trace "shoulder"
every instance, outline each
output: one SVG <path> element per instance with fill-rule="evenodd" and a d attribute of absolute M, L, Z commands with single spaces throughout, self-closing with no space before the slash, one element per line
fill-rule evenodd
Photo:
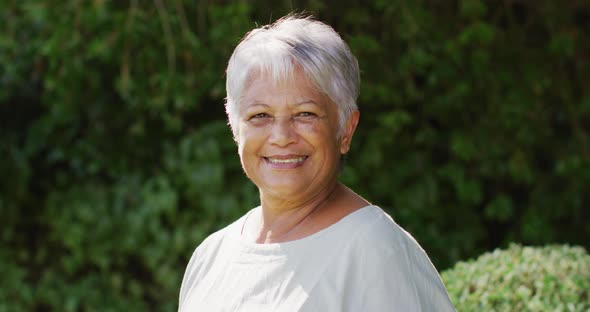
<path fill-rule="evenodd" d="M 374 218 L 372 223 L 363 234 L 365 239 L 372 239 L 378 247 L 400 252 L 402 251 L 427 255 L 423 249 L 412 235 L 394 221 L 393 218 L 379 207 L 374 207 L 373 212 Z"/>
<path fill-rule="evenodd" d="M 219 250 L 223 240 L 227 227 L 212 234 L 205 239 L 201 243 L 193 252 L 184 273 L 179 296 L 179 304 L 182 305 L 187 296 L 187 295 L 191 288 L 199 278 L 199 274 L 202 274 L 203 268 L 207 266 L 211 262 L 215 255 Z"/>
<path fill-rule="evenodd" d="M 239 232 L 240 224 L 247 215 L 247 214 L 242 217 L 233 223 L 211 234 L 200 243 L 193 253 L 185 270 L 180 291 L 180 303 L 182 304 L 187 294 L 195 283 L 202 278 L 203 274 L 214 265 L 215 259 L 219 257 L 225 250 L 231 249 L 231 246 L 226 246 L 228 241 L 232 241 L 232 236 Z"/>
<path fill-rule="evenodd" d="M 406 231 L 393 220 L 391 216 L 378 206 L 370 206 L 365 208 L 366 210 L 361 218 L 359 218 L 354 226 L 357 230 L 353 238 L 355 243 L 359 244 L 359 248 L 382 250 L 397 251 L 397 253 L 402 251 L 424 253 L 424 251 L 415 239 Z"/>
<path fill-rule="evenodd" d="M 356 258 L 356 262 L 361 261 L 365 265 L 376 267 L 385 265 L 399 269 L 404 272 L 412 269 L 416 264 L 416 259 L 421 263 L 432 265 L 425 252 L 416 240 L 406 231 L 393 220 L 387 213 L 377 206 L 370 206 L 363 209 L 355 219 L 355 222 L 350 224 L 350 234 L 347 240 L 348 247 L 352 253 L 351 257 Z"/>
<path fill-rule="evenodd" d="M 348 257 L 356 258 L 354 267 L 358 278 L 365 284 L 361 290 L 363 294 L 363 307 L 370 311 L 382 308 L 391 304 L 409 311 L 429 311 L 433 310 L 448 311 L 453 311 L 448 295 L 438 273 L 425 252 L 415 239 L 379 207 L 374 206 L 366 217 L 364 224 L 359 225 L 358 233 L 352 237 L 350 244 L 352 253 Z"/>
<path fill-rule="evenodd" d="M 198 264 L 214 259 L 221 250 L 225 242 L 234 238 L 236 238 L 240 235 L 241 225 L 250 213 L 256 209 L 256 207 L 237 220 L 223 228 L 211 234 L 202 241 L 194 251 L 191 257 L 188 265 L 186 274 Z"/>
<path fill-rule="evenodd" d="M 188 266 L 190 266 L 192 262 L 206 258 L 214 258 L 227 239 L 234 240 L 239 238 L 241 230 L 242 225 L 245 219 L 254 211 L 260 207 L 256 207 L 245 214 L 237 220 L 223 228 L 211 234 L 201 242 L 199 246 L 194 251 L 190 261 Z"/>
<path fill-rule="evenodd" d="M 209 257 L 213 256 L 219 249 L 222 244 L 227 232 L 228 232 L 228 226 L 211 234 L 202 241 L 193 252 L 188 265 L 189 267 L 193 266 L 196 262 L 200 262 Z"/>

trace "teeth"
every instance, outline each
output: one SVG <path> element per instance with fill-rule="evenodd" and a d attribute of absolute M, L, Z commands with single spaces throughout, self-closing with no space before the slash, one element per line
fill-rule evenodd
<path fill-rule="evenodd" d="M 266 158 L 272 163 L 279 164 L 296 163 L 304 161 L 306 159 L 306 155 L 301 157 L 286 159 L 282 159 Z"/>

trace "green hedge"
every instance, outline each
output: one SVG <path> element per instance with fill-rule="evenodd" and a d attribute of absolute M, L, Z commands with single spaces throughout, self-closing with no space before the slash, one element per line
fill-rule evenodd
<path fill-rule="evenodd" d="M 525 247 L 514 244 L 505 250 L 497 250 L 480 256 L 475 260 L 457 263 L 453 268 L 443 272 L 442 277 L 457 311 L 577 311 L 584 312 L 590 310 L 590 255 L 581 247 L 576 247 L 553 245 L 542 247 Z"/>
<path fill-rule="evenodd" d="M 336 28 L 358 56 L 362 73 L 361 120 L 342 180 L 369 200 L 383 207 L 419 240 L 440 270 L 512 241 L 534 244 L 565 242 L 590 247 L 590 191 L 590 78 L 589 5 L 583 2 L 525 1 L 373 1 L 369 3 L 315 1 L 162 1 L 0 1 L 0 175 L 0 209 L 3 221 L 0 230 L 0 310 L 97 311 L 174 310 L 183 270 L 194 247 L 210 233 L 232 221 L 257 203 L 257 190 L 244 178 L 223 112 L 224 68 L 231 52 L 246 31 L 296 9 L 307 9 Z"/>

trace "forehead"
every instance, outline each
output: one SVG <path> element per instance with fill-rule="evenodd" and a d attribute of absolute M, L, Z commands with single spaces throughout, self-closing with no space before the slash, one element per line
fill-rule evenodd
<path fill-rule="evenodd" d="M 242 106 L 247 106 L 255 103 L 272 104 L 284 102 L 299 102 L 310 101 L 320 105 L 325 105 L 329 101 L 327 96 L 318 90 L 314 83 L 300 70 L 294 70 L 292 74 L 284 77 L 276 78 L 269 74 L 256 72 L 251 75 L 245 84 L 241 99 Z"/>

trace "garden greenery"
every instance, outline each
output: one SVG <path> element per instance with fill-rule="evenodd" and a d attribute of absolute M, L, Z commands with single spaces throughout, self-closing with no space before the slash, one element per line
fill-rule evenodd
<path fill-rule="evenodd" d="M 342 2 L 337 7 L 326 1 L 135 1 L 26 1 L 0 0 L 0 197 L 2 224 L 0 228 L 0 311 L 175 311 L 182 272 L 193 250 L 205 236 L 229 223 L 258 203 L 257 190 L 243 175 L 223 109 L 226 62 L 241 37 L 256 25 L 264 25 L 293 10 L 305 9 L 335 28 L 349 44 L 361 67 L 360 123 L 341 180 L 369 200 L 387 210 L 397 222 L 414 235 L 440 269 L 514 241 L 530 244 L 569 243 L 589 247 L 590 227 L 590 61 L 590 4 L 583 1 L 400 1 Z"/>
<path fill-rule="evenodd" d="M 508 249 L 504 250 L 499 249 L 482 255 L 475 260 L 457 263 L 453 268 L 443 272 L 442 277 L 457 311 L 578 311 L 582 312 L 590 310 L 590 255 L 581 247 L 573 247 L 565 245 L 550 245 L 543 247 L 528 247 L 512 244 Z"/>

